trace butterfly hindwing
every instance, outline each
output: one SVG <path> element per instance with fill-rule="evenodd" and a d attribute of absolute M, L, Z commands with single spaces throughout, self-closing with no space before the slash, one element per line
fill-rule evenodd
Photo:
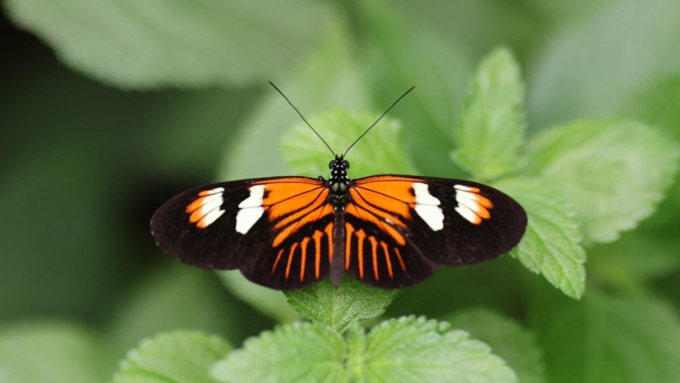
<path fill-rule="evenodd" d="M 385 288 L 409 286 L 429 277 L 437 266 L 457 266 L 473 264 L 498 257 L 513 248 L 520 240 L 526 227 L 527 217 L 522 207 L 510 197 L 491 187 L 469 181 L 439 178 L 381 175 L 354 180 L 350 191 L 351 201 L 347 205 L 346 217 L 347 225 L 355 222 L 371 234 L 378 245 L 364 244 L 362 252 L 370 254 L 369 260 L 378 262 L 374 274 L 349 267 L 348 272 L 369 284 Z M 403 262 L 403 276 L 389 278 L 389 263 L 384 254 L 399 255 Z M 393 274 L 395 262 L 391 263 Z M 369 268 L 374 271 L 372 262 Z M 386 253 L 384 244 L 388 244 Z"/>
<path fill-rule="evenodd" d="M 249 279 L 259 284 L 272 288 L 289 290 L 303 287 L 319 281 L 328 275 L 332 241 L 333 219 L 332 208 L 327 202 L 328 190 L 320 180 L 303 177 L 277 177 L 212 184 L 189 190 L 172 199 L 158 210 L 152 220 L 152 232 L 159 246 L 169 254 L 185 263 L 208 269 L 239 269 Z"/>

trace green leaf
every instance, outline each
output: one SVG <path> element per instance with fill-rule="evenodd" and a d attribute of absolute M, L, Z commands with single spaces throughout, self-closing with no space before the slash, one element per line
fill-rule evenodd
<path fill-rule="evenodd" d="M 491 53 L 480 66 L 474 80 L 472 90 L 466 101 L 461 114 L 461 123 L 454 132 L 458 146 L 452 154 L 452 159 L 473 174 L 476 179 L 485 180 L 493 179 L 517 168 L 520 162 L 517 152 L 524 140 L 526 127 L 522 101 L 524 93 L 519 66 L 508 49 L 500 48 Z"/>
<path fill-rule="evenodd" d="M 515 382 L 516 377 L 513 371 L 498 357 L 490 353 L 490 348 L 482 342 L 468 338 L 468 334 L 462 331 L 449 331 L 448 324 L 422 318 L 405 317 L 384 322 L 373 329 L 366 338 L 364 346 L 354 340 L 352 353 L 348 358 L 348 365 L 353 367 L 352 374 L 357 381 L 407 382 Z"/>
<path fill-rule="evenodd" d="M 401 135 L 401 127 L 398 122 L 385 116 L 381 121 L 352 148 L 347 157 L 351 164 L 351 170 L 353 178 L 357 178 L 382 173 L 391 173 L 412 174 L 413 170 L 407 161 L 400 141 Z M 284 136 L 281 142 L 281 151 L 289 168 L 296 173 L 309 176 L 329 175 L 328 163 L 333 157 L 327 148 L 304 122 L 300 122 Z M 308 119 L 310 123 L 336 153 L 341 154 L 357 139 L 379 118 L 380 114 L 357 112 L 336 111 L 322 114 Z"/>
<path fill-rule="evenodd" d="M 473 69 L 470 58 L 449 41 L 443 41 L 422 28 L 410 24 L 408 19 L 400 14 L 392 2 L 371 0 L 356 2 L 358 22 L 363 28 L 358 29 L 360 41 L 366 44 L 363 56 L 367 62 L 367 79 L 377 100 L 376 108 L 385 109 L 410 87 L 416 85 L 415 89 L 390 112 L 390 116 L 398 118 L 404 125 L 404 135 L 415 166 L 426 174 L 433 176 L 452 177 L 463 173 L 451 165 L 448 154 L 453 144 L 450 132 L 458 120 L 457 112 L 464 99 Z"/>
<path fill-rule="evenodd" d="M 536 58 L 533 66 L 533 75 L 528 81 L 531 87 L 528 92 L 529 115 L 532 120 L 531 126 L 543 127 L 577 118 L 610 116 L 624 102 L 649 83 L 680 72 L 680 51 L 676 48 L 680 43 L 680 2 L 664 0 L 649 0 L 645 1 L 610 1 L 595 6 L 593 12 L 578 22 L 570 22 L 552 35 L 545 36 L 545 47 Z M 560 13 L 558 18 L 566 20 L 564 13 Z"/>
<path fill-rule="evenodd" d="M 317 322 L 327 324 L 341 333 L 346 331 L 351 322 L 369 320 L 381 316 L 396 294 L 396 290 L 387 290 L 370 287 L 346 275 L 339 287 L 335 288 L 329 280 L 325 280 L 306 289 L 284 292 L 288 302 L 295 311 L 305 318 Z"/>
<path fill-rule="evenodd" d="M 115 376 L 112 383 L 164 383 L 168 382 L 185 383 L 211 383 L 216 381 L 210 376 L 210 369 L 213 364 L 231 350 L 231 346 L 218 337 L 198 332 L 177 331 L 170 333 L 162 334 L 142 341 L 138 348 L 131 350 L 121 364 L 118 372 Z"/>
<path fill-rule="evenodd" d="M 536 343 L 534 336 L 514 321 L 487 309 L 472 309 L 458 313 L 447 320 L 454 328 L 465 330 L 472 337 L 489 345 L 494 353 L 505 360 L 508 365 L 515 371 L 520 381 L 524 383 L 538 383 L 546 381 L 545 368 L 542 351 Z"/>
<path fill-rule="evenodd" d="M 51 382 L 56 383 L 81 383 L 102 382 L 108 380 L 115 368 L 115 361 L 106 351 L 103 339 L 75 325 L 63 323 L 38 323 L 17 325 L 0 329 L 0 380 L 4 382 L 29 383 Z"/>
<path fill-rule="evenodd" d="M 148 0 L 143 2 L 124 0 L 112 2 L 101 0 L 9 0 L 4 3 L 12 20 L 23 28 L 30 30 L 46 42 L 67 65 L 101 81 L 124 88 L 146 89 L 171 86 L 188 87 L 201 87 L 224 84 L 242 84 L 286 73 L 304 58 L 317 39 L 318 33 L 329 19 L 327 10 L 314 2 L 297 0 L 284 4 L 274 0 L 264 0 L 244 2 L 190 2 L 174 0 Z"/>
<path fill-rule="evenodd" d="M 511 251 L 511 255 L 519 259 L 527 268 L 536 273 L 541 273 L 548 281 L 570 297 L 578 299 L 582 296 L 585 288 L 585 272 L 584 263 L 586 259 L 585 251 L 580 245 L 581 236 L 575 218 L 574 207 L 559 194 L 547 187 L 543 181 L 527 178 L 508 178 L 493 185 L 514 198 L 524 207 L 529 219 L 526 232 L 519 245 Z"/>
<path fill-rule="evenodd" d="M 632 121 L 622 120 L 576 121 L 547 131 L 532 138 L 529 147 L 531 158 L 528 170 L 530 174 L 541 177 L 558 189 L 575 206 L 585 239 L 589 241 L 608 242 L 616 240 L 620 231 L 629 230 L 636 227 L 638 222 L 652 214 L 656 205 L 663 197 L 666 190 L 670 185 L 677 170 L 680 146 L 661 132 Z"/>
<path fill-rule="evenodd" d="M 346 382 L 348 378 L 344 364 L 346 345 L 341 335 L 326 325 L 298 322 L 279 326 L 272 331 L 266 331 L 259 336 L 246 341 L 243 348 L 231 353 L 214 365 L 212 372 L 214 377 L 221 381 L 244 382 Z"/>
<path fill-rule="evenodd" d="M 601 293 L 593 289 L 579 302 L 563 300 L 548 291 L 533 304 L 532 322 L 545 353 L 549 382 L 580 382 L 587 383 L 606 382 L 675 382 L 680 374 L 680 327 L 677 315 L 666 305 L 649 296 L 633 297 L 617 297 Z"/>

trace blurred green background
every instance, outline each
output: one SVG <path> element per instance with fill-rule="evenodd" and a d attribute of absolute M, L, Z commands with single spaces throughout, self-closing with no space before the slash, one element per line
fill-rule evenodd
<path fill-rule="evenodd" d="M 282 302 L 253 303 L 234 281 L 224 282 L 216 274 L 182 266 L 156 248 L 148 226 L 151 215 L 166 200 L 189 187 L 220 180 L 288 174 L 277 148 L 281 135 L 299 120 L 267 83 L 274 80 L 306 116 L 334 109 L 381 111 L 412 84 L 418 87 L 390 116 L 401 120 L 410 158 L 421 175 L 466 177 L 448 158 L 459 110 L 478 62 L 499 44 L 510 48 L 521 65 L 526 87 L 525 103 L 530 134 L 570 120 L 613 116 L 637 119 L 680 139 L 680 2 L 657 0 L 542 1 L 538 0 L 317 1 L 230 3 L 167 1 L 136 2 L 5 0 L 1 23 L 0 155 L 0 358 L 18 363 L 31 349 L 24 339 L 26 329 L 98 339 L 102 376 L 110 376 L 125 351 L 154 333 L 182 327 L 221 334 L 236 345 L 291 314 L 267 308 Z M 511 318 L 532 332 L 543 351 L 546 381 L 570 381 L 569 366 L 582 372 L 582 381 L 603 381 L 587 366 L 589 357 L 602 358 L 601 371 L 637 359 L 633 350 L 624 357 L 588 350 L 577 355 L 560 353 L 571 338 L 556 327 L 556 313 L 581 311 L 603 296 L 620 298 L 607 313 L 640 311 L 637 301 L 654 302 L 676 340 L 680 302 L 680 186 L 676 181 L 654 215 L 615 242 L 588 246 L 588 288 L 595 286 L 598 294 L 576 303 L 508 257 L 472 268 L 440 270 L 431 281 L 400 293 L 386 315 L 421 314 L 443 320 L 464 309 L 482 306 Z M 644 367 L 619 381 L 651 381 Z M 674 359 L 678 352 L 666 350 L 664 355 Z M 624 347 L 614 339 L 607 347 Z M 79 381 L 67 376 L 53 381 Z"/>

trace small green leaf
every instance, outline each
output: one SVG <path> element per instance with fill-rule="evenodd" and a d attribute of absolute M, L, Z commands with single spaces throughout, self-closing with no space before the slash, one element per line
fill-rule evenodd
<path fill-rule="evenodd" d="M 455 328 L 465 330 L 470 336 L 491 346 L 493 353 L 504 359 L 509 366 L 515 371 L 521 383 L 540 383 L 546 381 L 545 368 L 542 351 L 536 343 L 533 334 L 528 332 L 517 323 L 492 311 L 481 309 L 473 309 L 458 313 L 447 321 Z"/>
<path fill-rule="evenodd" d="M 677 314 L 668 306 L 649 296 L 631 297 L 617 297 L 599 292 L 594 289 L 590 290 L 581 301 L 567 301 L 544 289 L 533 305 L 531 320 L 545 354 L 549 382 L 562 383 L 580 382 L 587 383 L 610 382 L 676 382 L 680 374 L 680 327 Z"/>
<path fill-rule="evenodd" d="M 198 332 L 178 331 L 170 333 L 162 334 L 142 341 L 138 348 L 131 350 L 121 364 L 118 372 L 115 376 L 112 383 L 165 383 L 169 382 L 184 383 L 212 383 L 216 381 L 210 376 L 210 369 L 213 364 L 231 350 L 231 346 L 219 337 L 213 336 Z"/>
<path fill-rule="evenodd" d="M 327 325 L 298 322 L 279 326 L 272 331 L 266 331 L 257 337 L 246 340 L 244 347 L 231 353 L 214 365 L 212 372 L 214 377 L 221 381 L 238 382 L 347 382 L 348 376 L 344 363 L 346 352 L 346 345 L 341 335 Z"/>
<path fill-rule="evenodd" d="M 370 287 L 346 275 L 339 287 L 335 288 L 329 280 L 325 280 L 306 289 L 284 292 L 288 302 L 295 311 L 305 318 L 313 321 L 327 324 L 334 328 L 341 333 L 346 331 L 351 322 L 369 320 L 381 316 L 396 294 L 396 290 L 387 290 Z"/>
<path fill-rule="evenodd" d="M 74 325 L 59 323 L 33 323 L 0 328 L 0 381 L 16 383 L 39 383 L 43 382 L 66 383 L 86 383 L 107 381 L 115 369 L 115 360 L 106 352 L 104 340 Z"/>
<path fill-rule="evenodd" d="M 585 240 L 601 242 L 610 242 L 617 239 L 620 231 L 629 230 L 636 227 L 638 222 L 652 214 L 656 205 L 663 197 L 666 190 L 671 184 L 677 169 L 680 146 L 660 131 L 651 129 L 639 123 L 625 120 L 601 120 L 597 121 L 579 121 L 551 129 L 533 138 L 529 146 L 531 159 L 528 170 L 530 174 L 542 177 L 574 204 L 580 221 Z"/>
<path fill-rule="evenodd" d="M 413 170 L 407 161 L 401 143 L 401 125 L 395 120 L 385 117 L 350 150 L 347 157 L 351 164 L 351 170 L 353 178 L 383 173 L 393 173 L 412 174 Z M 300 122 L 284 136 L 281 142 L 281 150 L 289 168 L 299 174 L 316 177 L 329 174 L 328 163 L 333 157 L 329 150 L 304 122 Z M 380 114 L 357 112 L 336 111 L 322 114 L 308 119 L 310 123 L 336 153 L 341 154 L 357 139 L 379 118 Z"/>
<path fill-rule="evenodd" d="M 318 33 L 329 19 L 327 9 L 313 2 L 296 0 L 285 4 L 272 0 L 240 2 L 191 2 L 172 0 L 121 0 L 113 2 L 100 0 L 10 0 L 5 2 L 10 17 L 19 25 L 35 33 L 49 44 L 64 62 L 75 69 L 107 83 L 125 88 L 145 89 L 171 86 L 200 87 L 222 84 L 241 84 L 287 72 L 304 58 L 317 39 Z"/>
<path fill-rule="evenodd" d="M 470 339 L 464 331 L 448 331 L 448 324 L 422 318 L 404 317 L 384 322 L 376 327 L 367 335 L 364 353 L 359 353 L 362 347 L 356 347 L 348 358 L 348 365 L 353 367 L 352 376 L 359 381 L 403 382 L 516 382 L 515 373 L 498 357 L 490 353 L 490 348 L 482 342 Z"/>
<path fill-rule="evenodd" d="M 540 273 L 551 283 L 569 296 L 577 299 L 582 296 L 585 288 L 585 272 L 584 263 L 586 259 L 585 251 L 580 245 L 581 236 L 575 218 L 574 207 L 559 194 L 546 187 L 545 183 L 538 180 L 527 178 L 510 178 L 500 181 L 494 185 L 516 199 L 524 208 L 528 216 L 528 224 L 526 232 L 519 245 L 511 251 L 511 255 L 519 259 L 527 268 L 536 273 Z"/>
<path fill-rule="evenodd" d="M 454 132 L 459 147 L 451 154 L 453 160 L 473 174 L 476 179 L 485 180 L 493 179 L 519 167 L 518 150 L 524 140 L 526 127 L 522 101 L 524 93 L 519 66 L 509 50 L 501 48 L 490 54 L 481 65 L 474 79 L 472 90 L 462 110 L 461 123 Z"/>

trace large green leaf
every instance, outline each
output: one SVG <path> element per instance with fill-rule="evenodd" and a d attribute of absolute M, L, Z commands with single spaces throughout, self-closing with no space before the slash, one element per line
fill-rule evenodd
<path fill-rule="evenodd" d="M 529 115 L 533 126 L 543 127 L 577 118 L 610 116 L 620 105 L 649 83 L 669 75 L 680 73 L 680 50 L 676 49 L 680 42 L 680 2 L 666 0 L 628 1 L 607 1 L 591 9 L 596 10 L 578 21 L 569 23 L 555 33 L 544 38 L 545 45 L 532 66 L 533 70 L 527 82 L 530 86 L 528 94 Z M 564 13 L 560 13 L 558 18 L 565 19 Z"/>
<path fill-rule="evenodd" d="M 588 120 L 575 122 L 551 129 L 533 138 L 529 146 L 530 158 L 529 173 L 543 178 L 554 188 L 558 189 L 575 206 L 586 240 L 601 242 L 610 242 L 618 238 L 618 232 L 635 228 L 639 221 L 651 215 L 672 181 L 677 170 L 680 146 L 663 133 L 633 121 L 613 120 Z"/>
<path fill-rule="evenodd" d="M 381 316 L 396 294 L 396 290 L 387 290 L 370 287 L 346 275 L 339 287 L 335 288 L 329 280 L 325 280 L 309 288 L 294 291 L 284 292 L 289 304 L 302 316 L 313 321 L 327 324 L 342 334 L 353 321 L 363 321 L 373 319 Z"/>
<path fill-rule="evenodd" d="M 524 141 L 526 126 L 522 102 L 524 94 L 519 67 L 508 49 L 498 49 L 489 55 L 480 66 L 474 79 L 472 90 L 461 112 L 461 122 L 454 132 L 458 148 L 452 152 L 452 158 L 460 165 L 472 173 L 476 179 L 483 180 L 493 179 L 517 168 L 519 164 L 518 150 Z"/>
<path fill-rule="evenodd" d="M 115 369 L 115 359 L 108 354 L 105 343 L 102 338 L 74 325 L 62 323 L 38 322 L 29 324 L 0 328 L 0 381 L 15 383 L 87 383 L 108 381 Z"/>
<path fill-rule="evenodd" d="M 451 132 L 458 119 L 457 113 L 464 98 L 472 71 L 469 58 L 452 44 L 442 41 L 425 30 L 415 28 L 397 12 L 391 3 L 380 0 L 357 1 L 359 21 L 364 28 L 360 41 L 366 43 L 364 56 L 367 61 L 371 90 L 377 98 L 376 106 L 385 109 L 412 85 L 417 87 L 389 114 L 399 118 L 404 123 L 404 135 L 415 164 L 418 169 L 430 176 L 452 176 L 463 173 L 450 163 L 448 154 L 453 146 Z"/>
<path fill-rule="evenodd" d="M 346 346 L 342 336 L 325 324 L 295 322 L 290 324 L 282 325 L 271 331 L 264 332 L 259 336 L 246 341 L 243 348 L 229 354 L 215 365 L 212 371 L 214 377 L 220 381 L 239 382 L 347 382 L 347 372 L 344 365 Z"/>
<path fill-rule="evenodd" d="M 49 44 L 63 61 L 73 68 L 107 83 L 121 87 L 142 89 L 172 86 L 200 87 L 251 82 L 288 72 L 316 45 L 317 32 L 329 19 L 328 10 L 312 1 L 296 0 L 284 3 L 273 0 L 261 0 L 242 2 L 223 2 L 168 0 L 146 0 L 141 2 L 132 0 L 107 1 L 103 0 L 7 0 L 5 4 L 11 18 L 22 27 L 32 31 Z"/>
<path fill-rule="evenodd" d="M 371 330 L 362 342 L 362 330 L 357 327 L 351 328 L 349 338 L 351 347 L 347 362 L 351 370 L 353 378 L 358 381 L 385 382 L 516 382 L 516 375 L 498 356 L 491 354 L 489 347 L 480 341 L 469 339 L 468 334 L 462 331 L 450 331 L 448 324 L 416 317 L 404 317 L 384 322 Z"/>
<path fill-rule="evenodd" d="M 138 348 L 131 350 L 121 363 L 112 383 L 165 383 L 169 382 L 182 383 L 211 383 L 215 382 L 210 373 L 210 369 L 213 364 L 231 350 L 231 346 L 218 337 L 198 332 L 180 331 L 163 334 L 142 341 Z"/>
<path fill-rule="evenodd" d="M 606 382 L 676 382 L 680 373 L 680 327 L 677 315 L 666 305 L 649 296 L 633 297 L 617 297 L 601 293 L 593 289 L 579 302 L 562 299 L 550 291 L 542 290 L 543 295 L 533 305 L 532 321 L 540 343 L 545 353 L 549 382 L 579 382 L 585 383 Z"/>
<path fill-rule="evenodd" d="M 580 245 L 581 237 L 576 221 L 574 208 L 558 193 L 552 190 L 539 180 L 527 178 L 507 178 L 494 185 L 519 201 L 526 211 L 528 216 L 528 224 L 526 232 L 519 245 L 511 251 L 512 255 L 520 260 L 531 271 L 542 274 L 551 283 L 572 298 L 580 298 L 583 294 L 585 287 L 585 270 L 584 263 L 586 259 L 585 252 Z"/>
<path fill-rule="evenodd" d="M 542 350 L 537 345 L 533 335 L 514 321 L 487 309 L 470 309 L 456 314 L 447 320 L 453 328 L 464 330 L 468 332 L 472 338 L 482 341 L 492 348 L 493 353 L 504 359 L 509 366 L 515 371 L 521 383 L 538 383 L 546 381 L 545 370 L 545 364 L 543 360 Z"/>

